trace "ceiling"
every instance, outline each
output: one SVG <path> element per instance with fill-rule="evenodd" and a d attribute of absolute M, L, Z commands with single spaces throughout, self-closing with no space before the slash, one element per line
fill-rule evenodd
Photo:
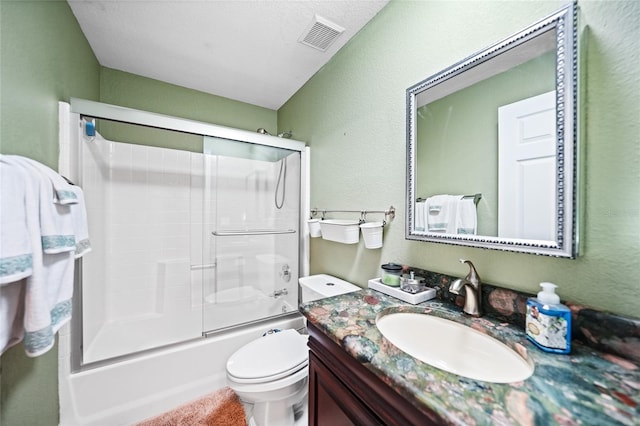
<path fill-rule="evenodd" d="M 96 0 L 67 0 L 99 62 L 103 66 L 275 110 L 279 108 L 323 66 L 342 47 L 386 5 L 388 0 Z M 327 20 L 321 30 L 337 26 L 344 29 L 324 51 L 298 42 L 312 25 L 316 15 Z M 321 36 L 335 34 L 332 30 L 321 32 Z"/>

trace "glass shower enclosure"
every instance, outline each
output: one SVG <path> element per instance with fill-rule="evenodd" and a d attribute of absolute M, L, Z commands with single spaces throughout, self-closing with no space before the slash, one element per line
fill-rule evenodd
<path fill-rule="evenodd" d="M 209 260 L 203 266 L 203 295 L 204 299 L 203 328 L 205 333 L 290 312 L 297 311 L 297 292 L 299 251 L 298 246 L 300 212 L 300 154 L 289 150 L 248 144 L 208 137 L 204 140 L 206 186 L 211 185 L 216 188 L 205 188 L 205 246 L 204 258 Z M 222 151 L 226 155 L 212 155 Z M 212 223 L 207 223 L 206 218 L 212 218 Z"/>
<path fill-rule="evenodd" d="M 74 327 L 80 329 L 82 356 L 75 369 L 95 363 L 106 363 L 141 352 L 196 339 L 247 324 L 297 312 L 300 263 L 301 186 L 304 149 L 250 142 L 202 133 L 152 129 L 155 138 L 162 141 L 167 135 L 158 136 L 156 132 L 170 132 L 172 138 L 200 141 L 201 152 L 155 146 L 151 143 L 128 140 L 99 119 L 99 133 L 90 138 L 83 133 L 79 151 L 80 177 L 86 200 L 92 251 L 83 261 L 77 282 L 76 295 L 81 318 Z M 143 125 L 134 125 L 135 129 L 124 133 L 130 135 L 144 132 Z M 105 139 L 101 133 L 110 136 L 127 142 Z"/>

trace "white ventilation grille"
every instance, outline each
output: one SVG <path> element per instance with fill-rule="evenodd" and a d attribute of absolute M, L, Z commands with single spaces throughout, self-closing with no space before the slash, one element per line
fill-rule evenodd
<path fill-rule="evenodd" d="M 333 42 L 345 29 L 330 21 L 317 15 L 315 15 L 313 20 L 307 29 L 299 39 L 298 41 L 306 45 L 322 51 L 325 51 Z"/>

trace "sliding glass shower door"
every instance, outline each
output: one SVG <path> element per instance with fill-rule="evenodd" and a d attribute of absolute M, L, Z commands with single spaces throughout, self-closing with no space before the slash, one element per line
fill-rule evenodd
<path fill-rule="evenodd" d="M 297 310 L 299 265 L 300 153 L 283 149 L 248 144 L 216 138 L 205 138 L 205 187 L 212 189 L 205 191 L 204 217 L 211 218 L 205 225 L 204 241 L 206 264 L 203 287 L 203 328 L 206 333 L 291 312 Z"/>
<path fill-rule="evenodd" d="M 193 247 L 199 245 L 203 231 L 201 223 L 193 222 L 193 207 L 202 204 L 203 191 L 202 180 L 204 156 L 199 153 L 110 141 L 98 136 L 92 141 L 82 141 L 82 184 L 85 194 L 92 251 L 83 261 L 81 294 L 82 300 L 82 363 L 87 364 L 201 337 L 202 298 L 198 283 L 192 279 Z"/>
<path fill-rule="evenodd" d="M 204 137 L 205 153 L 105 140 L 100 134 L 80 142 L 81 182 L 85 194 L 93 252 L 83 258 L 80 287 L 77 295 L 81 297 L 81 365 L 105 361 L 139 352 L 199 338 L 208 333 L 288 313 L 297 310 L 297 286 L 299 271 L 299 227 L 301 163 L 300 152 L 229 140 Z M 194 135 L 172 132 L 172 143 L 180 146 L 181 137 L 193 144 Z M 144 126 L 136 126 L 136 132 L 143 132 Z M 154 138 L 170 137 L 153 133 Z"/>

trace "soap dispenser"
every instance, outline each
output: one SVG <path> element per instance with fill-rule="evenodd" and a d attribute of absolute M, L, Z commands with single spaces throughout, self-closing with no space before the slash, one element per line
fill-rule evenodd
<path fill-rule="evenodd" d="M 555 292 L 556 285 L 548 282 L 544 282 L 539 285 L 543 288 L 537 295 L 537 298 L 529 298 L 527 302 L 526 325 L 526 332 L 527 338 L 544 351 L 556 353 L 561 353 L 566 354 L 570 352 L 571 336 L 571 310 L 566 306 L 560 303 L 560 298 Z"/>

